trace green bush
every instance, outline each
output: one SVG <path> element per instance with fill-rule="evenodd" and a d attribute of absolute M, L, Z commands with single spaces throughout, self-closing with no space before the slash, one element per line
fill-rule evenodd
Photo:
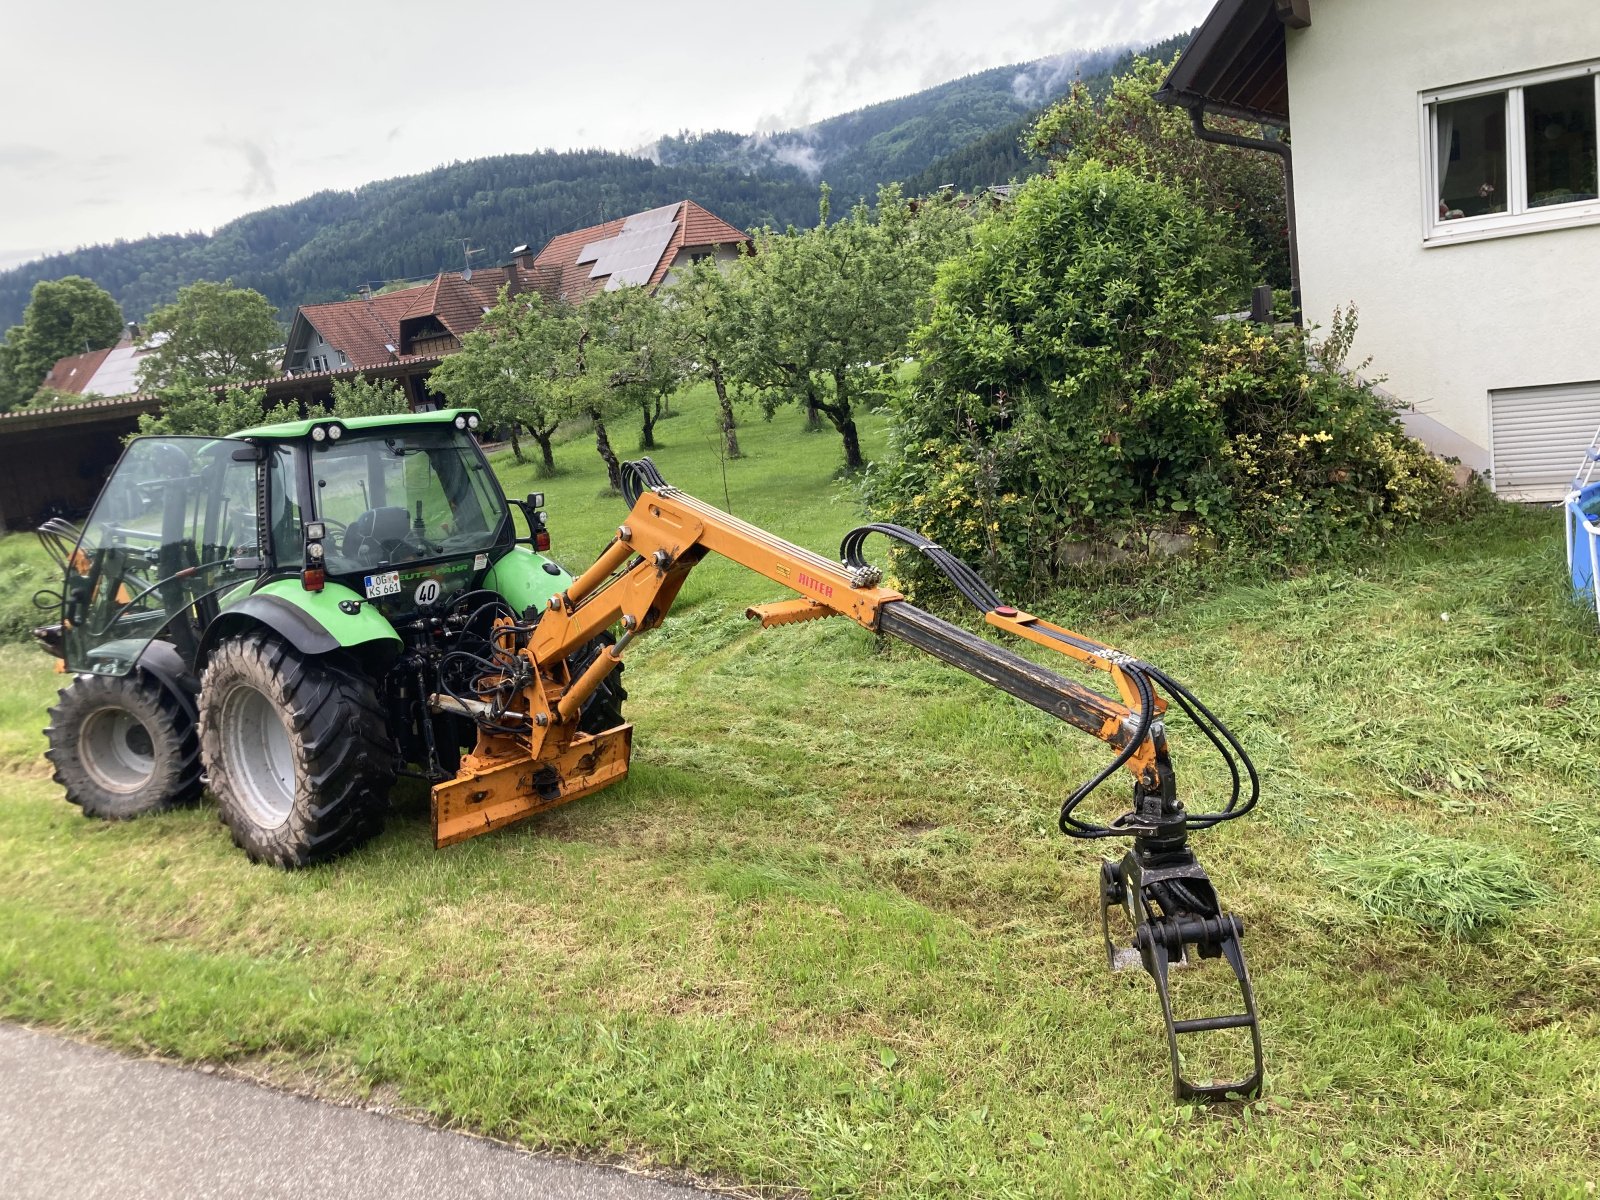
<path fill-rule="evenodd" d="M 1406 436 L 1385 400 L 1341 369 L 1355 321 L 1341 317 L 1324 346 L 1300 333 L 1215 320 L 1244 260 L 1231 247 L 1231 226 L 1168 184 L 1090 163 L 1025 185 L 1012 204 L 979 228 L 972 249 L 941 269 L 931 321 L 919 332 L 920 379 L 899 404 L 891 456 L 868 476 L 866 497 L 878 516 L 923 530 L 982 570 L 1003 591 L 1034 593 L 1060 585 L 1081 563 L 1122 561 L 1200 544 L 1290 562 L 1311 558 L 1459 505 L 1450 469 Z"/>
<path fill-rule="evenodd" d="M 1273 330 L 1241 323 L 1226 323 L 1200 359 L 1199 380 L 1204 404 L 1218 414 L 1225 433 L 1214 465 L 1220 490 L 1206 523 L 1225 543 L 1291 563 L 1350 548 L 1419 521 L 1457 518 L 1481 503 L 1488 493 L 1480 486 L 1458 491 L 1452 468 L 1406 434 L 1390 402 L 1346 371 L 1345 358 L 1355 332 L 1355 316 L 1336 313 L 1327 340 L 1318 342 L 1298 329 Z"/>

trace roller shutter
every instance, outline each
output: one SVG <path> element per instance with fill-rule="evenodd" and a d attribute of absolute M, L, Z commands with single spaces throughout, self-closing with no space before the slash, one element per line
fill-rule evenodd
<path fill-rule="evenodd" d="M 1600 381 L 1553 386 L 1490 391 L 1494 490 L 1506 499 L 1545 501 L 1559 500 L 1566 494 L 1573 477 L 1600 428 Z"/>

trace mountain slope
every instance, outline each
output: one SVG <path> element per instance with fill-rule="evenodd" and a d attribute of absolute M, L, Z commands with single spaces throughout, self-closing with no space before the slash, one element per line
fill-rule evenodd
<path fill-rule="evenodd" d="M 1045 164 L 1025 151 L 1021 141 L 1046 105 L 1042 104 L 1016 119 L 995 127 L 937 159 L 921 171 L 902 180 L 907 195 L 922 195 L 951 184 L 958 191 L 972 192 L 990 185 L 1024 179 L 1039 172 Z M 1116 78 L 1130 70 L 1136 54 L 1128 50 L 1090 71 L 1091 61 L 1083 63 L 1078 77 L 1097 100 L 1106 96 Z M 1187 42 L 1189 34 L 1180 34 L 1137 52 L 1150 60 L 1165 61 L 1174 57 Z M 1070 80 L 1060 89 L 1063 95 L 1070 85 Z"/>
<path fill-rule="evenodd" d="M 751 136 L 724 131 L 665 137 L 638 157 L 595 150 L 508 155 L 452 164 L 346 191 L 329 191 L 243 216 L 208 234 L 160 235 L 53 255 L 0 273 L 0 330 L 19 322 L 35 281 L 73 274 L 87 275 L 114 294 L 129 319 L 140 318 L 197 279 L 226 279 L 263 291 L 286 318 L 295 305 L 345 297 L 363 285 L 424 276 L 465 265 L 462 239 L 486 252 L 476 263 L 504 262 L 515 244 L 542 245 L 557 233 L 690 197 L 739 227 L 812 223 L 816 218 L 819 181 L 832 185 L 836 207 L 873 194 L 881 183 L 910 179 L 913 195 L 949 181 L 977 187 L 1021 172 L 995 168 L 1023 160 L 1016 138 L 1031 114 L 1066 91 L 1075 75 L 1103 73 L 1126 52 L 1114 49 L 1062 55 L 985 71 L 794 130 Z"/>

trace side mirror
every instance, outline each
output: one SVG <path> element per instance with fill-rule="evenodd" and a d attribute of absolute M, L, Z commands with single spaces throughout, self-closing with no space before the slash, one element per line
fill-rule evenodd
<path fill-rule="evenodd" d="M 549 550 L 551 544 L 545 515 L 542 510 L 546 496 L 541 492 L 531 492 L 524 499 L 507 501 L 522 510 L 530 531 L 528 536 L 514 539 L 519 544 L 531 545 L 535 549 L 541 552 Z"/>

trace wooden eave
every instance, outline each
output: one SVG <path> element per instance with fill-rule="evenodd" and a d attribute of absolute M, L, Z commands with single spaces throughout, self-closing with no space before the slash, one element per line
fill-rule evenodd
<path fill-rule="evenodd" d="M 1219 0 L 1180 56 L 1155 98 L 1161 103 L 1282 127 L 1289 126 L 1289 102 L 1286 57 L 1286 27 L 1303 28 L 1310 24 L 1310 0 Z"/>

